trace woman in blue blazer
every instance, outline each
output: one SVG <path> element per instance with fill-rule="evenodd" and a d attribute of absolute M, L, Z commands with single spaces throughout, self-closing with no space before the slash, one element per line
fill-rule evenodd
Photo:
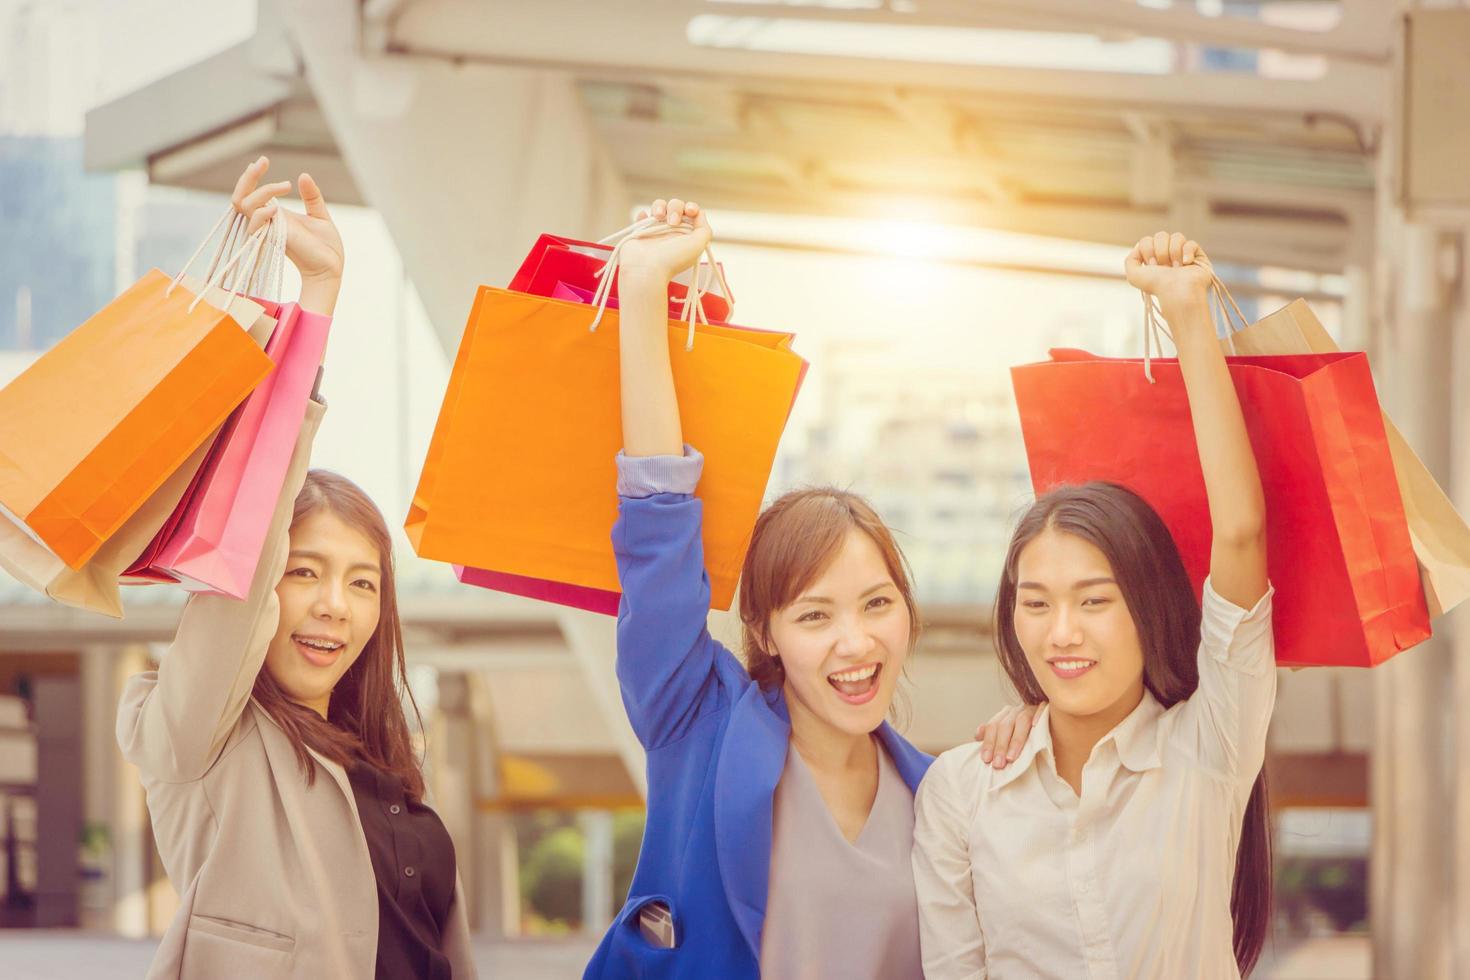
<path fill-rule="evenodd" d="M 619 273 L 623 451 L 618 458 L 620 510 L 612 535 L 624 594 L 619 614 L 617 674 L 629 719 L 647 754 L 648 812 L 640 859 L 626 903 L 586 968 L 586 978 L 735 978 L 840 976 L 848 980 L 921 978 L 911 863 L 914 792 L 931 761 L 883 721 L 920 626 L 905 562 L 888 529 L 863 499 L 830 487 L 790 492 L 762 512 L 743 567 L 740 606 L 746 667 L 707 631 L 710 590 L 701 547 L 702 503 L 694 495 L 703 460 L 684 443 L 672 377 L 665 310 L 668 280 L 694 263 L 710 239 L 709 225 L 696 204 L 657 200 L 650 211 L 661 222 L 622 247 Z"/>

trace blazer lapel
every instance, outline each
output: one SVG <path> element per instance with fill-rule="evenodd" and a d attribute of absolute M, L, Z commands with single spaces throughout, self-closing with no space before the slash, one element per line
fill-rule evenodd
<path fill-rule="evenodd" d="M 728 905 L 753 955 L 759 961 L 761 938 L 769 881 L 774 792 L 784 770 L 790 732 L 789 720 L 779 691 L 769 698 L 755 683 L 750 684 L 731 710 L 731 718 L 719 755 L 715 780 L 714 815 L 717 858 Z"/>
<path fill-rule="evenodd" d="M 932 756 L 919 750 L 896 732 L 889 723 L 884 722 L 877 731 L 880 740 L 911 792 L 915 794 L 927 770 L 934 760 Z"/>

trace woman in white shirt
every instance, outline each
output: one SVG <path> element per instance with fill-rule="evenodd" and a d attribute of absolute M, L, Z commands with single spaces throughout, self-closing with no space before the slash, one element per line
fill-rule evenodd
<path fill-rule="evenodd" d="M 1212 528 L 1210 571 L 1200 606 L 1167 528 L 1148 504 L 1122 486 L 1096 483 L 1059 489 L 1038 499 L 1017 527 L 998 589 L 995 634 L 1002 663 L 1026 704 L 1045 704 L 1019 757 L 1003 772 L 984 764 L 976 744 L 948 751 L 931 767 L 916 799 L 914 870 L 920 907 L 922 957 L 927 980 L 954 978 L 1236 978 L 1249 973 L 1261 951 L 1269 916 L 1271 885 L 1263 761 L 1275 686 L 1263 491 L 1242 415 L 1206 304 L 1213 272 L 1196 242 L 1162 232 L 1139 242 L 1126 260 L 1128 282 L 1154 297 L 1173 330 L 1207 490 Z"/>

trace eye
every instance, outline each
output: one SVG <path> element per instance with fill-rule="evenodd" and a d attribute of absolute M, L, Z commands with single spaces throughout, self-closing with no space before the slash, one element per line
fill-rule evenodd
<path fill-rule="evenodd" d="M 821 610 L 810 610 L 797 618 L 797 623 L 808 623 L 817 622 L 826 617 L 826 613 Z"/>
<path fill-rule="evenodd" d="M 1035 599 L 1022 600 L 1019 604 L 1024 608 L 1033 611 L 1037 611 L 1045 609 L 1047 604 L 1043 600 Z"/>
<path fill-rule="evenodd" d="M 1108 604 L 1112 601 L 1107 597 L 1102 597 L 1090 597 L 1084 600 L 1082 604 L 1085 607 L 1100 607 Z"/>
<path fill-rule="evenodd" d="M 356 587 L 360 587 L 370 592 L 377 593 L 377 587 L 375 583 L 367 579 L 358 579 L 352 583 Z"/>
<path fill-rule="evenodd" d="M 887 596 L 874 596 L 867 604 L 867 609 L 880 609 L 892 605 L 894 600 Z"/>
<path fill-rule="evenodd" d="M 289 570 L 286 575 L 302 578 L 315 578 L 315 571 L 306 567 L 299 567 Z"/>

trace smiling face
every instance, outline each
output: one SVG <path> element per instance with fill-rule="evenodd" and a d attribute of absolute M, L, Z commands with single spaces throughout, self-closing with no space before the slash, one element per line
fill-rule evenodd
<path fill-rule="evenodd" d="M 1014 630 L 1032 673 L 1055 713 L 1119 723 L 1141 702 L 1144 690 L 1144 657 L 1137 627 L 1108 559 L 1099 548 L 1080 537 L 1048 526 L 1029 542 L 1017 556 L 1014 608 Z"/>
<path fill-rule="evenodd" d="M 357 659 L 377 629 L 381 613 L 382 570 L 378 550 L 371 541 L 329 509 L 319 509 L 298 521 L 290 531 L 290 553 L 284 574 L 275 591 L 281 607 L 278 628 L 266 654 L 266 669 L 289 699 L 312 708 L 325 717 L 332 690 Z"/>
<path fill-rule="evenodd" d="M 794 727 L 816 722 L 849 735 L 866 735 L 879 727 L 888 712 L 912 639 L 910 612 L 876 542 L 865 531 L 850 527 L 834 559 L 794 601 L 771 615 L 768 627 L 770 652 L 779 656 L 784 669 L 784 691 Z"/>

